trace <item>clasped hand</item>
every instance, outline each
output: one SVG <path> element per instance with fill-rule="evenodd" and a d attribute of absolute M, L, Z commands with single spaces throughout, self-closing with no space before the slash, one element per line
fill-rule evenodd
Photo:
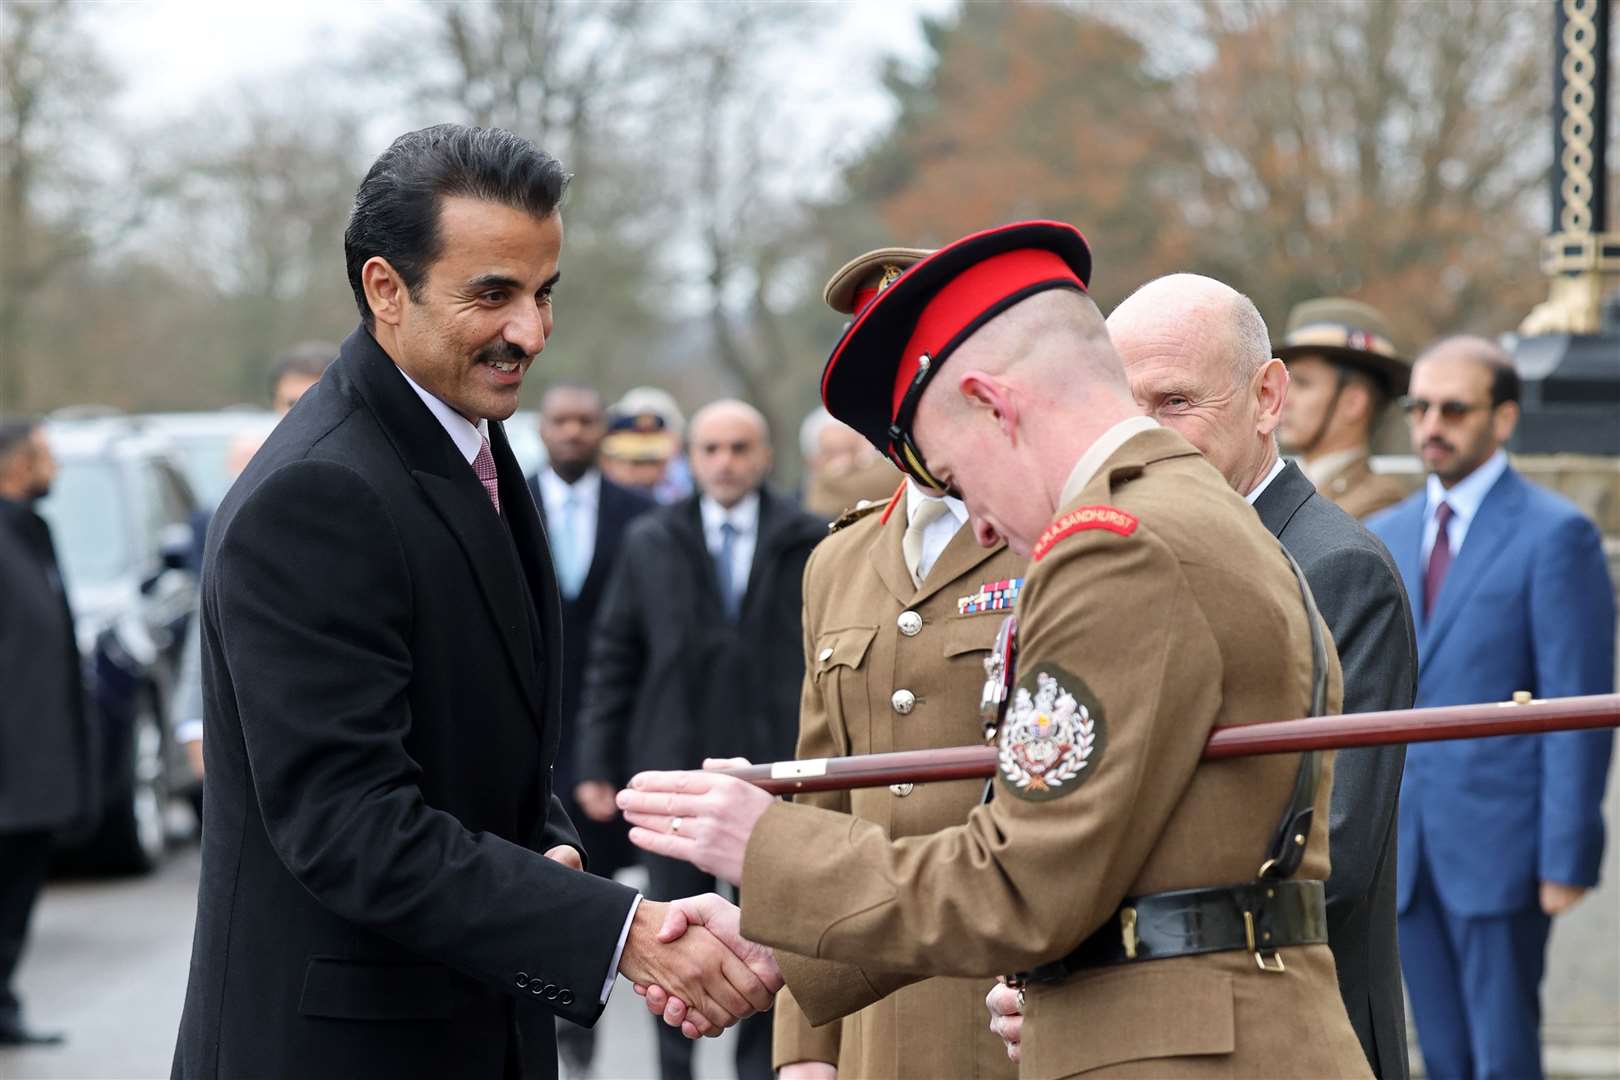
<path fill-rule="evenodd" d="M 748 941 L 740 935 L 740 909 L 712 893 L 663 904 L 645 900 L 638 908 L 619 968 L 646 1000 L 650 1011 L 691 1039 L 716 1035 L 739 1020 L 769 1008 L 784 982 L 771 949 Z"/>

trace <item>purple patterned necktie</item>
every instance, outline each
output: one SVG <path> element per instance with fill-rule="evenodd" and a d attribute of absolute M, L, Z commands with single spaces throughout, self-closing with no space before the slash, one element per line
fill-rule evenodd
<path fill-rule="evenodd" d="M 1448 523 L 1453 515 L 1452 508 L 1445 501 L 1437 507 L 1435 518 L 1437 529 L 1425 574 L 1424 595 L 1424 608 L 1425 616 L 1431 613 L 1453 558 L 1448 535 Z"/>
<path fill-rule="evenodd" d="M 485 489 L 497 514 L 501 511 L 496 467 L 487 437 L 481 437 L 480 448 L 472 463 L 474 471 Z"/>

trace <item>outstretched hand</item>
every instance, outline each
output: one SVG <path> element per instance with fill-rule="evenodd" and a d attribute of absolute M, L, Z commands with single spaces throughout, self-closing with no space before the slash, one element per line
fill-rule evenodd
<path fill-rule="evenodd" d="M 740 883 L 746 847 L 753 828 L 774 798 L 756 786 L 730 776 L 694 771 L 653 771 L 637 774 L 617 797 L 617 804 L 632 827 L 628 836 L 636 846 L 658 855 L 683 860 L 733 884 Z"/>
<path fill-rule="evenodd" d="M 657 934 L 658 941 L 669 943 L 679 939 L 698 926 L 713 935 L 745 964 L 773 994 L 782 988 L 784 981 L 772 949 L 747 940 L 740 933 L 740 909 L 713 893 L 673 901 L 666 906 L 664 921 Z M 679 1027 L 690 1040 L 717 1033 L 702 1012 L 689 1008 L 686 1001 L 661 985 L 636 983 L 636 992 L 646 998 L 649 1011 L 655 1015 L 661 1015 L 667 1024 Z"/>
<path fill-rule="evenodd" d="M 659 986 L 682 1002 L 682 1016 L 693 1025 L 693 1036 L 716 1035 L 739 1020 L 770 1007 L 782 982 L 778 972 L 768 982 L 715 934 L 702 925 L 690 925 L 679 935 L 667 936 L 662 932 L 667 924 L 665 904 L 644 900 L 636 911 L 620 961 L 619 972 L 638 987 Z M 761 967 L 771 976 L 775 961 Z M 726 919 L 717 917 L 717 925 L 724 927 Z M 713 899 L 729 908 L 718 896 Z M 755 955 L 754 964 L 762 963 Z"/>

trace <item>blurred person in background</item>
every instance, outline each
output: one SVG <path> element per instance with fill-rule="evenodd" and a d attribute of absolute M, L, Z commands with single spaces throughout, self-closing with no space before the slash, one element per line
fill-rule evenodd
<path fill-rule="evenodd" d="M 285 416 L 303 395 L 316 385 L 326 369 L 338 355 L 338 345 L 322 341 L 308 341 L 293 346 L 278 356 L 272 365 L 269 381 L 271 409 L 279 417 Z M 239 474 L 262 442 L 261 436 L 240 438 L 233 446 L 230 455 L 230 472 Z"/>
<path fill-rule="evenodd" d="M 804 419 L 800 429 L 800 448 L 805 464 L 802 504 L 812 513 L 831 519 L 866 501 L 886 501 L 902 480 L 900 472 L 856 431 L 832 417 L 821 405 Z"/>
<path fill-rule="evenodd" d="M 541 399 L 539 433 L 547 454 L 547 467 L 529 478 L 529 485 L 546 525 L 562 602 L 562 629 L 567 662 L 561 671 L 563 728 L 555 760 L 554 786 L 590 855 L 589 871 L 607 878 L 635 861 L 624 827 L 618 823 L 612 785 L 596 785 L 606 792 L 581 804 L 573 797 L 578 778 L 573 762 L 585 666 L 589 661 L 589 633 L 628 523 L 656 505 L 651 498 L 607 480 L 597 464 L 606 429 L 602 399 L 596 390 L 580 384 L 553 384 Z M 571 1078 L 590 1076 L 597 1031 L 557 1018 L 558 1050 Z"/>
<path fill-rule="evenodd" d="M 638 416 L 657 416 L 663 430 L 672 435 L 672 448 L 664 470 L 651 493 L 661 505 L 667 505 L 687 497 L 693 490 L 693 480 L 684 450 L 684 442 L 687 426 L 685 417 L 674 398 L 669 392 L 655 386 L 639 386 L 628 391 L 608 409 L 610 417 Z"/>
<path fill-rule="evenodd" d="M 1401 961 L 1428 1076 L 1528 1080 L 1542 1076 L 1540 990 L 1551 923 L 1597 885 L 1605 839 L 1602 806 L 1614 736 L 1608 729 L 1411 745 L 1400 798 L 1398 897 Z M 1519 476 L 1504 451 L 1519 418 L 1519 377 L 1504 349 L 1488 339 L 1459 335 L 1431 345 L 1415 362 L 1405 406 L 1414 448 L 1429 474 L 1424 488 L 1367 523 L 1393 553 L 1414 603 L 1420 660 L 1417 707 L 1508 701 L 1519 690 L 1539 698 L 1607 693 L 1615 689 L 1615 599 L 1598 529 L 1573 503 Z"/>
<path fill-rule="evenodd" d="M 183 748 L 193 774 L 201 781 L 204 777 L 202 693 L 201 620 L 194 617 L 188 630 L 177 680 L 173 733 L 176 740 Z M 329 342 L 309 341 L 294 346 L 276 359 L 269 382 L 272 409 L 278 417 L 285 416 L 303 395 L 314 386 L 337 355 L 339 347 Z M 238 476 L 264 440 L 258 435 L 238 437 L 228 452 L 228 467 L 232 476 Z M 191 567 L 200 577 L 210 509 L 199 509 L 192 521 L 195 549 Z"/>
<path fill-rule="evenodd" d="M 690 425 L 691 465 L 699 493 L 641 516 L 629 528 L 595 622 L 579 728 L 579 801 L 590 807 L 603 787 L 616 791 L 635 771 L 700 767 L 705 758 L 741 756 L 768 762 L 792 756 L 798 717 L 798 691 L 805 667 L 800 647 L 801 579 L 811 549 L 825 533 L 824 523 L 764 486 L 772 461 L 767 422 L 755 407 L 726 399 L 699 410 Z M 684 863 L 647 855 L 650 898 L 674 898 L 715 890 L 715 879 Z M 736 1070 L 741 1080 L 764 1080 L 772 1075 L 769 1016 L 756 1016 L 740 1023 Z M 692 1046 L 678 1029 L 656 1022 L 662 1080 L 690 1078 Z"/>
<path fill-rule="evenodd" d="M 30 918 L 48 869 L 53 835 L 84 823 L 90 808 L 87 732 L 80 658 L 72 619 L 49 527 L 33 505 L 49 492 L 56 468 L 42 428 L 34 420 L 0 418 L 0 1046 L 61 1043 L 64 1036 L 27 1027 L 12 981 L 26 941 Z"/>
<path fill-rule="evenodd" d="M 666 420 L 654 412 L 622 413 L 615 410 L 607 412 L 605 435 L 600 448 L 600 465 L 605 476 L 614 483 L 659 502 L 659 493 L 668 491 L 667 475 L 678 450 L 678 438 L 669 428 Z"/>
<path fill-rule="evenodd" d="M 1348 299 L 1326 298 L 1302 302 L 1290 313 L 1285 338 L 1275 355 L 1287 365 L 1290 378 L 1279 434 L 1284 450 L 1299 457 L 1302 470 L 1319 491 L 1351 516 L 1361 519 L 1397 503 L 1405 496 L 1405 487 L 1393 477 L 1373 473 L 1370 463 L 1372 437 L 1389 402 L 1405 392 L 1410 372 L 1409 363 L 1398 354 L 1385 318 L 1372 306 Z"/>

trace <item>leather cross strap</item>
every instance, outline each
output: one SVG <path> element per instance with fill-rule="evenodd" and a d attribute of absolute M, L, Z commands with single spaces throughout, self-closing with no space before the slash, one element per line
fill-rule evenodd
<path fill-rule="evenodd" d="M 1291 798 L 1279 823 L 1268 853 L 1257 874 L 1261 880 L 1274 881 L 1291 877 L 1297 870 L 1303 859 L 1311 829 L 1320 765 L 1318 752 L 1302 753 Z M 1279 541 L 1279 545 L 1296 579 L 1307 615 L 1312 653 L 1311 717 L 1324 715 L 1327 703 L 1327 683 L 1329 666 L 1319 612 L 1302 570 Z"/>

